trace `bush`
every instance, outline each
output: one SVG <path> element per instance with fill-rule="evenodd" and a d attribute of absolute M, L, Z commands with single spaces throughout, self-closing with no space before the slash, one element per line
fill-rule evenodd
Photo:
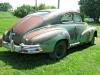
<path fill-rule="evenodd" d="M 21 18 L 29 14 L 30 13 L 35 12 L 35 7 L 28 5 L 24 5 L 20 7 L 16 7 L 18 8 L 14 11 L 14 16 L 20 17 Z"/>
<path fill-rule="evenodd" d="M 47 6 L 44 4 L 40 4 L 37 8 L 38 10 L 49 9 L 56 9 L 56 7 L 54 6 Z"/>
<path fill-rule="evenodd" d="M 12 7 L 9 3 L 0 3 L 0 11 L 9 11 Z"/>

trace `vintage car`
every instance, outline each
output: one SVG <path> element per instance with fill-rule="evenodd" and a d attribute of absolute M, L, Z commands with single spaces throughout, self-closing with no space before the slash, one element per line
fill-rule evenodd
<path fill-rule="evenodd" d="M 97 31 L 95 27 L 92 27 L 90 26 L 86 23 L 82 22 L 82 19 L 80 13 L 74 11 L 56 10 L 42 10 L 35 13 L 31 14 L 30 14 L 26 16 L 17 22 L 9 31 L 4 33 L 2 40 L 2 46 L 7 48 L 11 50 L 11 52 L 25 53 L 28 54 L 45 53 L 49 53 L 47 54 L 51 57 L 49 58 L 59 59 L 65 56 L 67 49 L 80 44 L 86 44 L 84 43 L 94 44 L 95 38 L 96 36 L 97 38 Z"/>

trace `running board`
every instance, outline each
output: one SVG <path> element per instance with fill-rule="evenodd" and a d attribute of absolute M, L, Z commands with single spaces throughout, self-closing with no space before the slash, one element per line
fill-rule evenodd
<path fill-rule="evenodd" d="M 80 42 L 75 43 L 71 44 L 70 43 L 70 47 L 72 47 L 80 44 Z"/>

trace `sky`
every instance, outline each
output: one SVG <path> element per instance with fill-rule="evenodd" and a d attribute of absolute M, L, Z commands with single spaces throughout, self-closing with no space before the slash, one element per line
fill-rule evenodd
<path fill-rule="evenodd" d="M 80 0 L 60 0 L 60 9 L 74 10 L 79 10 L 79 8 L 78 1 Z M 35 4 L 35 0 L 0 0 L 0 4 L 2 2 L 9 2 L 13 7 L 13 9 L 16 9 L 18 7 L 24 5 L 22 4 L 30 5 L 34 6 Z M 57 4 L 58 0 L 37 0 L 38 5 L 42 3 L 46 4 L 47 5 L 51 5 L 57 7 Z"/>

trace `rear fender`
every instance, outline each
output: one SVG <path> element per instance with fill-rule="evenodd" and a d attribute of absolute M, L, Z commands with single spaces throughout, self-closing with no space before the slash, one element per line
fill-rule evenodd
<path fill-rule="evenodd" d="M 90 27 L 92 28 L 88 28 L 81 34 L 81 38 L 80 42 L 87 42 L 91 41 L 94 35 L 97 36 L 96 28 L 94 27 Z"/>
<path fill-rule="evenodd" d="M 69 45 L 70 35 L 69 36 L 68 32 L 65 32 L 65 31 L 61 33 L 54 37 L 50 40 L 42 44 L 41 45 L 42 49 L 43 47 L 44 52 L 53 52 L 55 46 L 57 42 L 63 40 L 67 40 L 68 45 Z"/>

